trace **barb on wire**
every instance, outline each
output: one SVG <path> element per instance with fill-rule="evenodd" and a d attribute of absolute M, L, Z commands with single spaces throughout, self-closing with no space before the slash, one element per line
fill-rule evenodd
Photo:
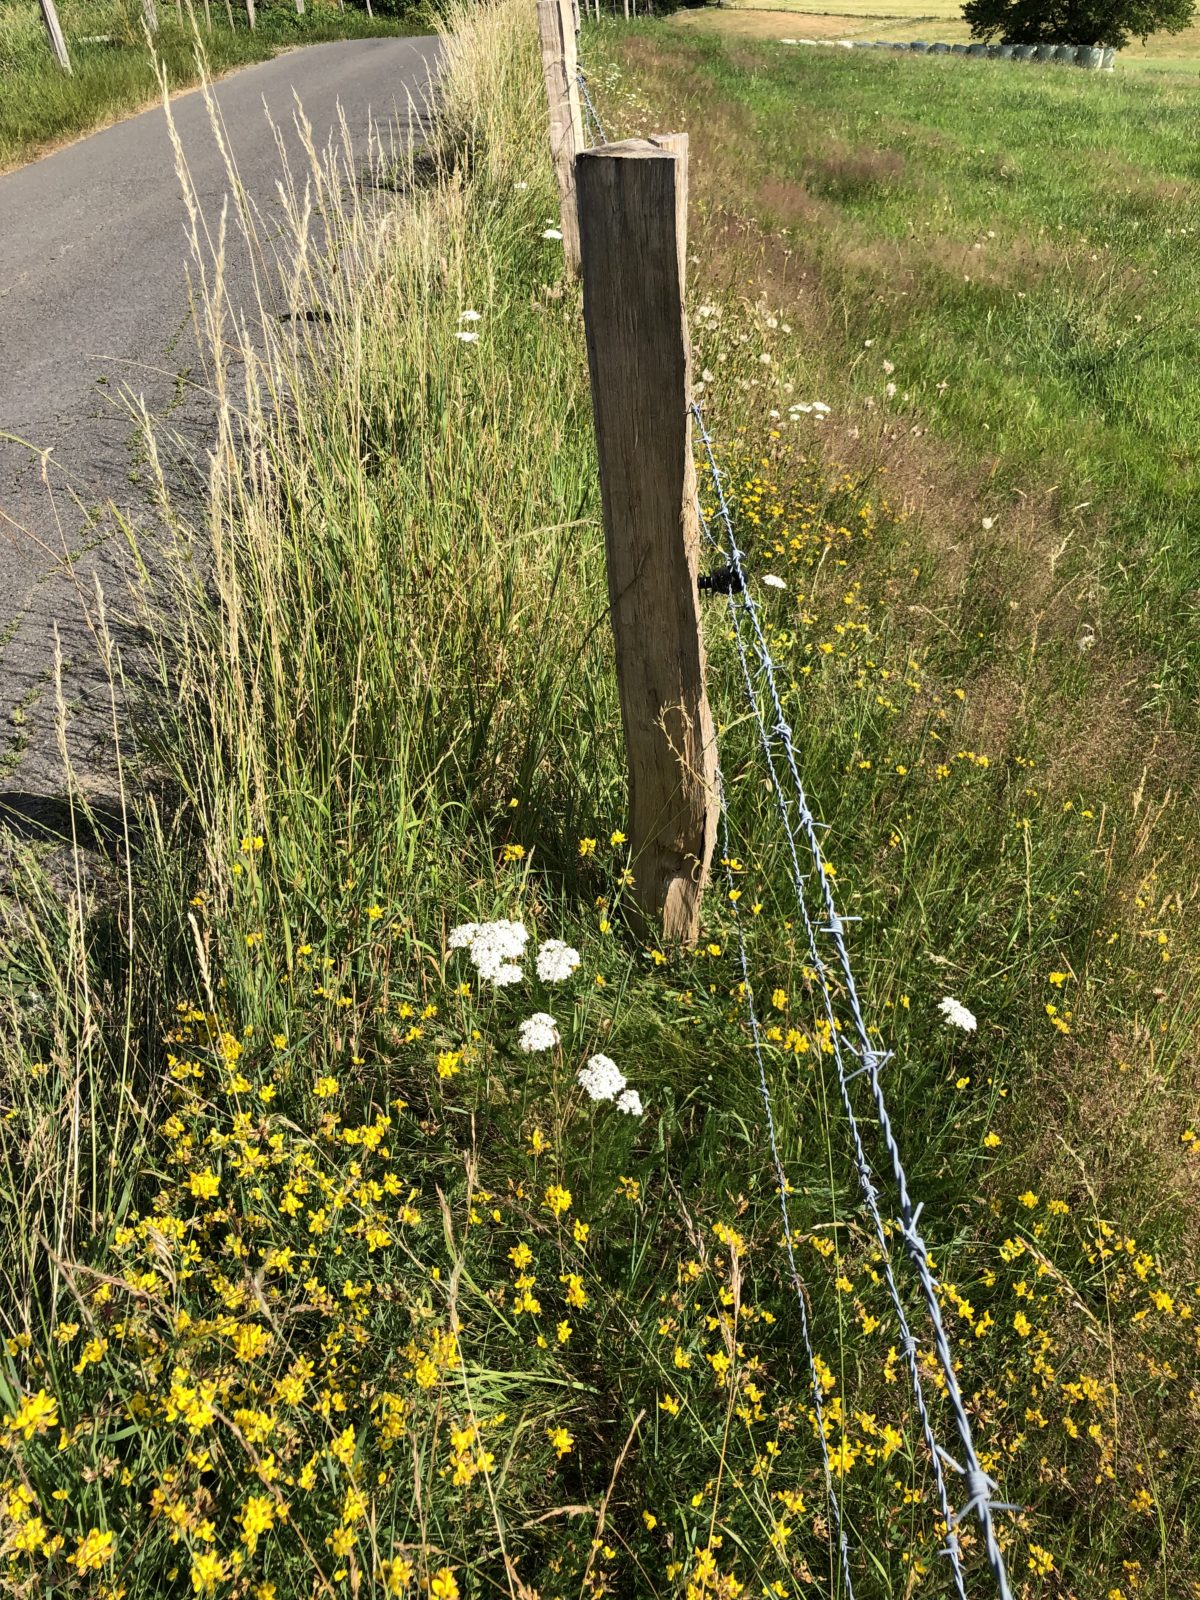
<path fill-rule="evenodd" d="M 746 579 L 744 564 L 711 438 L 698 405 L 690 406 L 703 443 L 726 545 L 722 553 L 740 582 L 726 594 L 744 685 L 772 782 L 791 859 L 794 888 L 826 1014 L 842 1104 L 850 1130 L 859 1185 L 872 1218 L 884 1262 L 885 1278 L 903 1341 L 923 1436 L 931 1455 L 946 1532 L 946 1550 L 960 1600 L 967 1600 L 957 1528 L 969 1511 L 976 1513 L 982 1529 L 987 1557 L 1001 1600 L 1012 1599 L 992 1512 L 1003 1505 L 991 1497 L 996 1486 L 981 1466 L 958 1382 L 926 1245 L 918 1229 L 920 1206 L 914 1206 L 879 1075 L 890 1055 L 875 1046 L 864 1016 L 839 915 L 825 867 L 818 831 L 800 775 L 792 734 L 779 694 L 775 668 Z M 940 1447 L 934 1435 L 916 1357 L 916 1347 L 893 1274 L 879 1197 L 849 1090 L 851 1079 L 865 1074 L 899 1200 L 900 1234 L 917 1277 L 932 1330 L 933 1342 L 966 1463 L 963 1468 Z M 819 934 L 830 940 L 853 1026 L 854 1041 L 843 1039 L 836 1012 L 829 969 L 821 953 Z M 768 730 L 755 687 L 741 622 L 748 616 L 753 646 L 775 721 Z M 969 1494 L 958 1514 L 951 1507 L 943 1464 L 953 1467 L 964 1478 Z M 816 876 L 823 920 L 815 921 L 804 886 L 810 876 Z M 781 754 L 791 792 L 785 792 L 775 754 Z M 812 861 L 806 874 L 800 864 L 801 843 Z M 847 1073 L 845 1052 L 860 1063 Z M 705 535 L 716 544 L 705 521 Z M 768 1127 L 773 1130 L 768 1102 Z"/>
<path fill-rule="evenodd" d="M 601 121 L 591 97 L 589 90 L 587 76 L 580 67 L 577 71 L 577 80 L 585 109 L 595 133 L 596 137 L 594 142 L 603 145 L 608 143 Z"/>

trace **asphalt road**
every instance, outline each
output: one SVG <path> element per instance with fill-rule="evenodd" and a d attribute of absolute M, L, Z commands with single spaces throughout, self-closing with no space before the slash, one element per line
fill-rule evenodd
<path fill-rule="evenodd" d="M 75 780 L 101 805 L 114 794 L 111 710 L 94 634 L 97 578 L 119 612 L 128 569 L 125 546 L 107 506 L 141 526 L 151 521 L 126 402 L 140 395 L 165 428 L 188 442 L 170 469 L 182 478 L 199 465 L 213 429 L 188 302 L 186 215 L 164 112 L 159 106 L 0 178 L 0 824 L 36 838 L 62 820 L 65 779 L 55 724 L 53 673 L 56 628 L 66 662 L 65 685 Z M 397 141 L 416 137 L 437 55 L 437 40 L 382 38 L 310 46 L 224 78 L 214 90 L 240 178 L 270 228 L 282 167 L 269 116 L 281 131 L 288 154 L 302 163 L 294 100 L 298 96 L 319 147 L 337 136 L 342 114 L 364 173 L 371 126 Z M 200 93 L 177 96 L 172 108 L 197 196 L 214 229 L 228 186 L 227 170 Z M 237 301 L 249 305 L 249 273 L 234 248 L 229 266 Z"/>

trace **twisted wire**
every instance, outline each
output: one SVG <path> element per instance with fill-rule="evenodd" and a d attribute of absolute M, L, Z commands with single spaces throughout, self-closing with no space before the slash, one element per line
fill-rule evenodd
<path fill-rule="evenodd" d="M 956 1374 L 924 1240 L 919 1231 L 920 1205 L 914 1206 L 879 1075 L 890 1054 L 875 1048 L 861 1007 L 843 929 L 824 862 L 817 828 L 799 772 L 792 733 L 779 696 L 775 667 L 746 580 L 743 552 L 739 548 L 712 441 L 698 406 L 690 406 L 701 436 L 727 546 L 726 555 L 740 587 L 740 598 L 731 588 L 728 599 L 745 687 L 776 795 L 793 868 L 793 885 L 822 995 L 843 1106 L 854 1143 L 854 1164 L 882 1251 L 887 1285 L 900 1329 L 925 1442 L 930 1451 L 947 1535 L 946 1548 L 960 1600 L 966 1600 L 957 1527 L 973 1510 L 983 1530 L 985 1551 L 1001 1600 L 1012 1600 L 1005 1565 L 996 1534 L 993 1512 L 1004 1504 L 991 1498 L 996 1485 L 981 1467 Z M 865 1073 L 900 1203 L 901 1236 L 917 1276 L 932 1329 L 934 1345 L 966 1463 L 964 1468 L 937 1444 L 925 1400 L 913 1339 L 890 1265 L 890 1251 L 873 1178 L 849 1092 L 850 1080 Z M 794 827 L 772 749 L 772 733 L 785 760 L 799 827 L 818 879 L 825 922 L 818 928 L 810 912 Z M 832 940 L 857 1042 L 845 1044 L 861 1065 L 847 1074 L 839 1026 L 826 964 L 820 953 L 818 931 Z M 754 688 L 741 628 L 741 615 L 749 616 L 754 646 L 775 718 L 772 729 L 767 730 Z M 951 1507 L 942 1463 L 958 1471 L 968 1487 L 967 1501 L 956 1514 Z"/>
<path fill-rule="evenodd" d="M 586 74 L 580 67 L 577 71 L 577 80 L 584 106 L 596 135 L 595 143 L 603 145 L 608 143 L 599 115 L 590 96 Z"/>
<path fill-rule="evenodd" d="M 854 1600 L 848 1541 L 839 1500 L 835 1489 L 824 1419 L 823 1388 L 816 1364 L 802 1279 L 795 1259 L 793 1232 L 787 1199 L 788 1185 L 778 1143 L 773 1107 L 762 1048 L 761 1026 L 755 1005 L 744 933 L 737 899 L 732 904 L 737 937 L 744 1006 L 751 1035 L 777 1188 L 789 1273 L 799 1309 L 801 1333 L 808 1359 L 817 1435 L 820 1446 L 827 1494 L 837 1529 L 842 1573 L 848 1600 Z M 731 860 L 728 813 L 723 777 L 718 760 L 716 778 L 721 820 L 722 859 L 728 886 L 732 890 L 734 882 Z"/>

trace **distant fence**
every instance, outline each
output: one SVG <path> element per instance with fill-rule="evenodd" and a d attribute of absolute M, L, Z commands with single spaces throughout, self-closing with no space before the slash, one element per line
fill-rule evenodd
<path fill-rule="evenodd" d="M 1072 66 L 1095 71 L 1114 71 L 1117 52 L 1114 48 L 1047 43 L 1012 45 L 946 43 L 849 40 L 822 40 L 807 38 L 782 38 L 779 43 L 786 45 L 852 49 L 871 49 L 936 56 L 949 55 L 978 59 L 1011 60 Z"/>
<path fill-rule="evenodd" d="M 702 537 L 725 562 L 723 587 L 750 722 L 756 731 L 764 780 L 777 805 L 795 903 L 866 1220 L 878 1249 L 945 1535 L 942 1548 L 956 1600 L 967 1600 L 963 1521 L 972 1514 L 995 1593 L 1012 1600 L 996 1515 L 1006 1509 L 981 1462 L 939 1301 L 939 1288 L 888 1108 L 884 1079 L 892 1057 L 869 1024 L 852 965 L 847 923 L 839 910 L 780 691 L 781 679 L 754 599 L 709 427 L 691 392 L 691 356 L 686 315 L 688 140 L 685 133 L 607 143 L 576 59 L 577 14 L 572 0 L 538 0 L 539 27 L 567 271 L 580 275 L 598 458 L 611 617 L 629 776 L 629 836 L 636 904 L 667 940 L 688 945 L 698 940 L 702 897 L 718 841 L 734 926 L 747 1034 L 757 1068 L 788 1274 L 811 1379 L 811 1403 L 839 1572 L 838 1592 L 854 1600 L 856 1577 L 872 1583 L 874 1571 L 841 1506 L 839 1470 L 831 1458 L 807 1295 L 794 1249 L 790 1185 L 781 1152 L 738 893 L 715 726 L 708 702 L 698 569 Z M 954 1425 L 954 1451 L 940 1444 L 926 1394 L 931 1382 L 940 1388 Z M 711 527 L 700 510 L 694 432 L 698 434 L 717 512 Z M 584 109 L 599 142 L 583 145 Z M 904 1261 L 912 1273 L 906 1292 L 897 1275 Z"/>

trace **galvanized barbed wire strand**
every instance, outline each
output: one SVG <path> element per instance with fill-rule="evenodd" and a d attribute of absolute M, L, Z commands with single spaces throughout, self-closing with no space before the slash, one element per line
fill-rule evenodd
<path fill-rule="evenodd" d="M 935 1444 L 935 1460 L 942 1459 L 962 1474 L 969 1493 L 964 1507 L 947 1517 L 947 1555 L 956 1552 L 955 1526 L 973 1510 L 983 1529 L 986 1555 L 1002 1600 L 1012 1599 L 992 1512 L 1005 1504 L 991 1499 L 995 1484 L 980 1463 L 958 1381 L 930 1266 L 928 1249 L 918 1227 L 921 1205 L 913 1206 L 902 1158 L 890 1121 L 879 1073 L 889 1054 L 875 1049 L 862 1010 L 840 918 L 824 865 L 818 830 L 799 772 L 792 734 L 779 696 L 775 667 L 746 583 L 743 552 L 739 548 L 711 437 L 698 406 L 692 401 L 691 409 L 700 431 L 728 545 L 729 559 L 742 588 L 742 610 L 750 619 L 755 648 L 776 719 L 772 730 L 782 750 L 792 782 L 794 804 L 817 874 L 827 921 L 821 930 L 832 938 L 858 1042 L 856 1053 L 867 1076 L 900 1203 L 901 1235 L 917 1276 L 933 1333 L 933 1340 L 965 1458 L 965 1468 Z M 843 1074 L 833 1003 L 803 891 L 803 882 L 790 825 L 787 830 L 795 867 L 797 893 L 830 1020 L 830 1031 L 840 1078 Z M 869 1205 L 877 1212 L 873 1195 L 864 1190 Z M 856 1127 L 847 1093 L 842 1098 Z M 784 799 L 776 777 L 777 796 Z"/>
<path fill-rule="evenodd" d="M 811 956 L 817 965 L 837 1072 L 839 1094 L 854 1144 L 854 1166 L 872 1218 L 882 1261 L 884 1277 L 897 1322 L 924 1441 L 932 1463 L 939 1503 L 947 1531 L 946 1550 L 959 1600 L 967 1600 L 960 1545 L 955 1531 L 956 1521 L 942 1464 L 945 1453 L 936 1440 L 917 1360 L 917 1346 L 892 1269 L 890 1248 L 878 1204 L 879 1196 L 850 1097 L 832 998 L 829 992 L 803 888 L 805 879 L 799 862 L 797 844 L 769 738 L 754 688 L 733 589 L 726 597 L 747 699 L 777 800 L 793 868 L 793 885 Z M 718 548 L 702 508 L 698 505 L 702 529 L 712 548 Z M 767 1104 L 768 1128 L 778 1175 L 781 1171 L 774 1140 L 772 1113 Z M 763 1092 L 767 1095 L 764 1075 Z"/>
<path fill-rule="evenodd" d="M 779 1204 L 790 1277 L 799 1308 L 801 1332 L 809 1364 L 816 1430 L 820 1446 L 828 1499 L 837 1529 L 842 1571 L 847 1597 L 854 1600 L 848 1541 L 839 1499 L 834 1486 L 823 1405 L 823 1390 L 812 1342 L 803 1284 L 794 1252 L 793 1232 L 787 1200 L 788 1184 L 778 1145 L 773 1108 L 762 1049 L 761 1026 L 755 1005 L 744 934 L 737 902 L 735 898 L 732 903 L 737 936 L 745 1012 L 750 1029 L 767 1127 L 769 1144 L 779 1197 Z M 718 757 L 716 775 L 720 812 L 723 864 L 729 889 L 734 888 L 734 876 L 731 865 L 728 812 L 723 777 Z"/>
<path fill-rule="evenodd" d="M 586 75 L 582 68 L 577 68 L 577 80 L 583 99 L 584 104 L 595 128 L 600 146 L 608 143 L 599 115 L 591 99 Z"/>

